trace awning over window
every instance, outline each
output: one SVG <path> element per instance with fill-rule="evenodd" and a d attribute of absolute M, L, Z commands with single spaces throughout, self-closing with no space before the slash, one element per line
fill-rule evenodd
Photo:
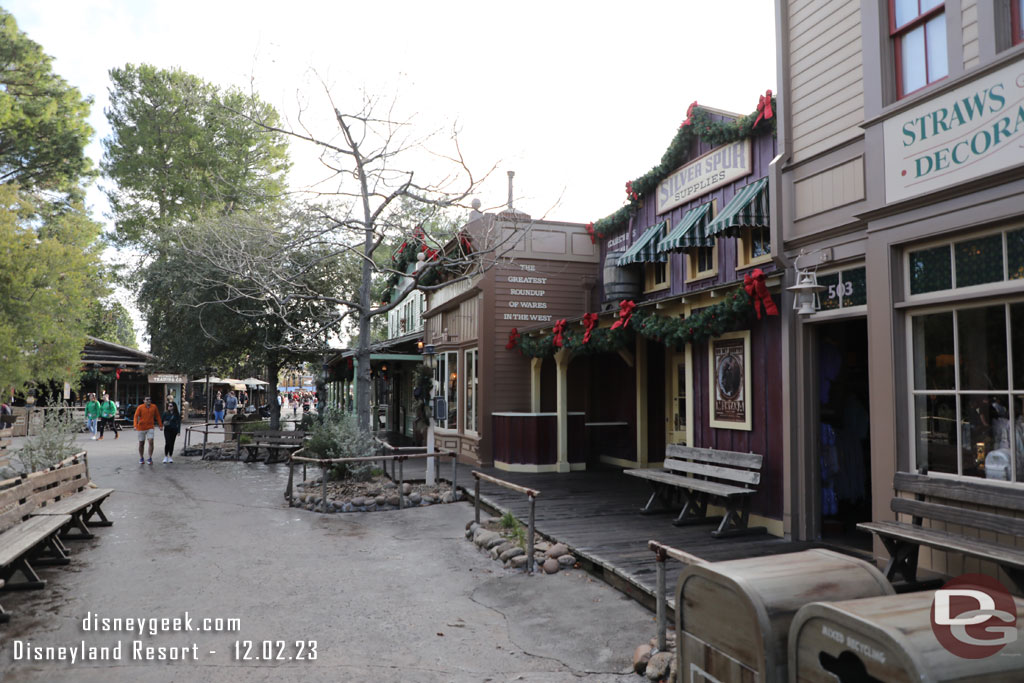
<path fill-rule="evenodd" d="M 768 178 L 765 177 L 743 187 L 733 198 L 729 203 L 707 227 L 707 235 L 716 236 L 732 229 L 747 227 L 770 227 L 768 189 Z"/>
<path fill-rule="evenodd" d="M 667 254 L 658 252 L 657 248 L 658 244 L 664 236 L 667 228 L 667 221 L 662 221 L 646 230 L 617 261 L 617 266 L 624 266 L 635 263 L 644 262 L 667 262 Z"/>
<path fill-rule="evenodd" d="M 659 252 L 663 252 L 692 247 L 714 247 L 714 238 L 707 235 L 706 230 L 708 224 L 711 204 L 707 203 L 688 211 L 677 225 L 664 239 L 660 241 L 657 248 Z"/>

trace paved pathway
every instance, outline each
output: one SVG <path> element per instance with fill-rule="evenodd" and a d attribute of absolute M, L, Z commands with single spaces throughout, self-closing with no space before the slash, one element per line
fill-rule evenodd
<path fill-rule="evenodd" d="M 13 612 L 11 623 L 0 626 L 0 681 L 411 681 L 415 682 L 508 681 L 637 681 L 628 671 L 633 647 L 655 634 L 653 614 L 582 571 L 533 577 L 507 572 L 462 538 L 473 508 L 464 503 L 401 511 L 326 516 L 286 507 L 282 498 L 287 468 L 235 462 L 207 462 L 179 457 L 170 465 L 138 466 L 132 432 L 117 440 L 92 441 L 82 436 L 94 482 L 117 490 L 104 507 L 115 526 L 98 529 L 95 540 L 74 543 L 71 566 L 42 569 L 46 590 L 4 594 L 4 605 Z M 136 634 L 83 628 L 83 618 L 183 619 L 186 613 L 198 629 L 204 618 L 240 620 L 233 632 L 192 631 Z M 27 647 L 83 646 L 121 648 L 120 661 L 70 662 L 24 660 Z M 162 653 L 138 648 L 170 648 L 162 654 L 183 653 L 188 661 L 139 660 Z M 244 660 L 245 655 L 262 657 L 265 642 L 275 661 Z M 297 659 L 311 654 L 315 641 L 316 661 Z"/>

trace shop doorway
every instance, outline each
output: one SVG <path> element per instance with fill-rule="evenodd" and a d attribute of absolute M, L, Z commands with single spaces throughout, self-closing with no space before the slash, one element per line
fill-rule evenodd
<path fill-rule="evenodd" d="M 823 542 L 870 551 L 872 546 L 871 534 L 856 530 L 859 522 L 872 521 L 868 398 L 869 378 L 867 319 L 853 319 L 817 325 L 818 408 L 817 441 L 818 507 L 820 511 L 818 531 Z"/>

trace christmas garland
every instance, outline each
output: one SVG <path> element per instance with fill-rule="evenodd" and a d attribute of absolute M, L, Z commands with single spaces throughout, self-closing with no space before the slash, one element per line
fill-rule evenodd
<path fill-rule="evenodd" d="M 404 241 L 393 251 L 391 261 L 391 271 L 388 275 L 382 299 L 385 304 L 390 302 L 395 295 L 399 282 L 403 275 L 409 273 L 409 266 L 416 262 L 418 253 L 424 253 L 427 265 L 420 274 L 418 278 L 418 285 L 429 286 L 437 283 L 439 276 L 439 269 L 434 267 L 430 262 L 438 260 L 441 250 L 431 248 L 426 242 L 426 236 L 421 226 L 417 226 L 413 233 L 412 239 Z M 472 243 L 465 234 L 459 234 L 459 244 L 464 254 L 472 253 Z"/>
<path fill-rule="evenodd" d="M 687 111 L 687 119 L 683 122 L 658 165 L 642 176 L 626 183 L 627 204 L 608 216 L 586 226 L 593 241 L 625 229 L 631 216 L 641 205 L 645 196 L 655 191 L 659 183 L 688 161 L 693 141 L 699 139 L 714 146 L 719 146 L 752 136 L 756 133 L 767 132 L 776 133 L 776 120 L 774 114 L 775 101 L 770 91 L 762 95 L 756 111 L 736 121 L 717 122 L 712 120 L 712 114 L 694 102 Z"/>
<path fill-rule="evenodd" d="M 754 301 L 744 287 L 740 286 L 719 303 L 697 310 L 686 318 L 662 316 L 628 306 L 620 310 L 620 321 L 627 321 L 621 327 L 590 329 L 589 341 L 585 341 L 586 332 L 584 322 L 577 323 L 580 327 L 567 330 L 564 319 L 557 322 L 561 324 L 560 347 L 578 355 L 619 351 L 628 347 L 635 337 L 627 328 L 644 337 L 679 349 L 688 343 L 700 343 L 728 332 L 746 328 L 749 324 Z M 550 357 L 558 350 L 555 333 L 537 337 L 525 337 L 513 328 L 506 348 L 519 350 L 524 356 L 536 358 Z"/>

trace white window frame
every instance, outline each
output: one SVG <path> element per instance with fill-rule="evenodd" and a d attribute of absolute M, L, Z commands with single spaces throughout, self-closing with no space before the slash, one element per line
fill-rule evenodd
<path fill-rule="evenodd" d="M 479 410 L 479 353 L 477 348 L 471 348 L 464 351 L 465 373 L 465 388 L 463 392 L 464 400 L 464 424 L 466 433 L 479 434 L 478 414 Z"/>
<path fill-rule="evenodd" d="M 435 379 L 448 405 L 448 417 L 444 424 L 438 424 L 436 428 L 451 431 L 458 431 L 459 400 L 458 381 L 458 358 L 460 354 L 457 350 L 438 351 L 435 367 Z M 451 388 L 450 376 L 453 371 L 456 375 L 454 401 L 450 397 Z M 452 357 L 455 361 L 453 370 L 449 362 Z"/>

